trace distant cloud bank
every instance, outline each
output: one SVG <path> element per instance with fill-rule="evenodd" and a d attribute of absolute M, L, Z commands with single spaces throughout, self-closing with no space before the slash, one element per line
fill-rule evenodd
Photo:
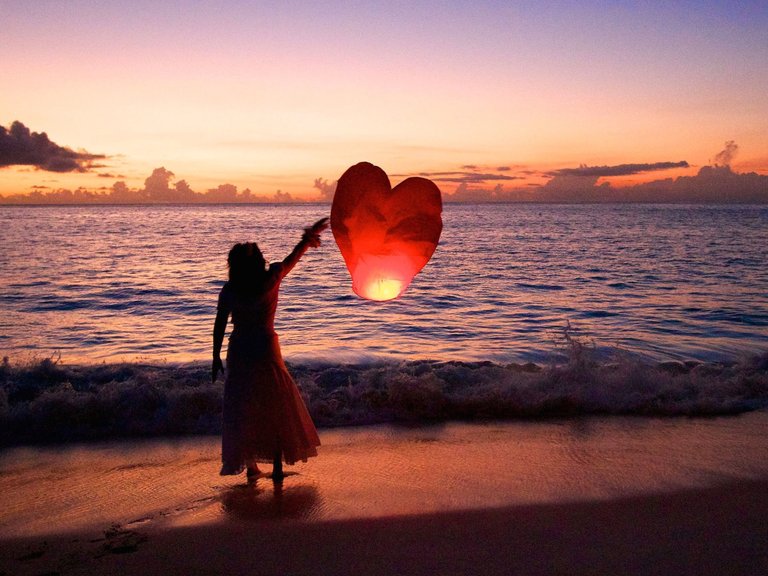
<path fill-rule="evenodd" d="M 19 121 L 14 121 L 8 130 L 0 125 L 0 167 L 19 166 L 32 166 L 40 170 L 55 172 L 86 172 L 94 168 L 101 167 L 94 162 L 105 159 L 106 155 L 94 154 L 83 151 L 77 152 L 65 147 L 60 146 L 51 141 L 45 132 L 39 133 L 33 132 Z"/>
<path fill-rule="evenodd" d="M 502 203 L 519 202 L 544 203 L 768 203 L 768 177 L 754 172 L 740 173 L 733 171 L 730 164 L 739 148 L 735 141 L 728 141 L 722 150 L 715 155 L 713 164 L 700 168 L 697 175 L 658 179 L 636 185 L 616 186 L 600 179 L 691 167 L 687 161 L 621 164 L 612 166 L 577 166 L 542 172 L 525 166 L 495 165 L 489 167 L 467 164 L 454 171 L 438 171 L 391 175 L 393 184 L 411 176 L 431 178 L 442 188 L 444 202 L 452 203 Z M 157 204 L 180 203 L 264 203 L 331 202 L 335 192 L 337 182 L 316 178 L 312 187 L 317 191 L 313 197 L 295 197 L 279 190 L 271 195 L 254 194 L 249 188 L 239 190 L 235 185 L 226 183 L 204 191 L 196 191 L 183 179 L 176 180 L 174 173 L 164 167 L 155 168 L 141 188 L 131 188 L 121 179 L 108 188 L 51 189 L 43 185 L 31 186 L 31 192 L 0 197 L 1 204 Z M 83 172 L 99 166 L 93 162 L 105 156 L 70 150 L 52 143 L 44 133 L 33 133 L 19 122 L 14 122 L 9 131 L 0 126 L 0 168 L 16 165 L 30 165 L 42 170 Z M 100 172 L 98 178 L 123 178 L 108 172 Z"/>
<path fill-rule="evenodd" d="M 544 185 L 536 189 L 525 191 L 509 191 L 508 201 L 530 201 L 572 203 L 606 202 L 663 203 L 768 203 L 768 177 L 754 173 L 736 173 L 728 166 L 703 166 L 695 176 L 685 176 L 656 180 L 650 182 L 623 187 L 614 187 L 609 182 L 598 183 L 599 176 L 575 175 L 560 175 L 553 178 Z"/>
<path fill-rule="evenodd" d="M 486 174 L 472 172 L 462 179 L 454 192 L 442 194 L 445 202 L 475 202 L 594 203 L 768 203 L 768 177 L 754 172 L 740 173 L 733 171 L 730 164 L 740 147 L 732 140 L 726 142 L 723 149 L 714 156 L 714 165 L 702 166 L 696 175 L 659 179 L 639 184 L 617 187 L 606 181 L 600 182 L 601 178 L 636 175 L 641 173 L 691 167 L 687 161 L 623 164 L 612 166 L 581 166 L 574 168 L 564 168 L 539 174 L 550 179 L 545 184 L 506 187 L 500 182 L 491 187 Z M 530 175 L 531 171 L 521 169 L 520 174 Z M 463 166 L 464 169 L 477 169 L 477 166 Z M 510 169 L 506 167 L 498 167 L 498 171 Z"/>
<path fill-rule="evenodd" d="M 173 182 L 175 174 L 162 166 L 153 170 L 152 174 L 146 178 L 142 188 L 131 189 L 124 181 L 117 181 L 109 188 L 96 191 L 80 188 L 75 190 L 63 189 L 48 190 L 45 186 L 34 186 L 33 191 L 27 194 L 15 194 L 0 198 L 0 203 L 9 204 L 159 204 L 214 203 L 280 203 L 303 202 L 304 200 L 294 198 L 288 193 L 284 193 L 279 190 L 272 195 L 255 195 L 247 188 L 241 191 L 233 184 L 222 184 L 215 188 L 200 192 L 195 192 L 184 179 Z"/>

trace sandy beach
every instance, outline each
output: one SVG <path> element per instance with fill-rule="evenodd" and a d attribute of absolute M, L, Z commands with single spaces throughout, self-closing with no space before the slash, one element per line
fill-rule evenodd
<path fill-rule="evenodd" d="M 249 485 L 243 477 L 218 477 L 218 438 L 212 437 L 121 442 L 50 448 L 16 448 L 0 454 L 0 493 L 4 494 L 0 522 L 0 574 L 739 574 L 765 574 L 768 570 L 768 447 L 768 413 L 754 413 L 739 417 L 711 419 L 598 418 L 543 422 L 458 424 L 409 428 L 386 426 L 324 430 L 320 457 L 294 467 L 281 486 L 264 477 Z"/>

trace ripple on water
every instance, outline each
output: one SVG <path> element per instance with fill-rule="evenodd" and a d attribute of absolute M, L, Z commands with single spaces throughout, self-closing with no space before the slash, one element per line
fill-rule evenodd
<path fill-rule="evenodd" d="M 618 346 L 659 360 L 687 354 L 706 361 L 711 350 L 758 350 L 768 347 L 768 272 L 768 256 L 763 248 L 768 242 L 768 211 L 762 207 L 445 205 L 443 240 L 431 261 L 400 300 L 378 304 L 363 302 L 351 292 L 347 271 L 331 239 L 307 255 L 283 286 L 277 323 L 285 356 L 334 352 L 339 342 L 354 343 L 360 351 L 375 349 L 394 357 L 437 357 L 462 358 L 502 357 L 513 362 L 553 350 L 552 332 L 578 324 L 589 337 L 606 346 Z M 271 261 L 288 253 L 306 224 L 327 213 L 327 205 L 300 206 L 14 207 L 1 232 L 5 259 L 0 271 L 0 301 L 14 320 L 4 339 L 4 354 L 19 355 L 33 349 L 48 355 L 66 343 L 66 359 L 116 358 L 132 351 L 168 359 L 195 359 L 210 346 L 210 332 L 219 288 L 226 278 L 226 254 L 234 241 L 257 239 Z M 82 326 L 91 326 L 93 317 L 110 326 L 110 334 L 95 342 Z M 670 320 L 660 335 L 655 318 Z M 66 249 L 50 251 L 52 244 Z"/>

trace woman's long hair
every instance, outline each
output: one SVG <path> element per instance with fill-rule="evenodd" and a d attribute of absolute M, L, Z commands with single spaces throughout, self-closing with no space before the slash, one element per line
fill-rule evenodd
<path fill-rule="evenodd" d="M 263 281 L 266 271 L 266 261 L 256 242 L 247 242 L 245 243 L 238 243 L 233 246 L 228 255 L 229 279 L 230 283 L 237 289 L 247 289 L 256 287 Z"/>

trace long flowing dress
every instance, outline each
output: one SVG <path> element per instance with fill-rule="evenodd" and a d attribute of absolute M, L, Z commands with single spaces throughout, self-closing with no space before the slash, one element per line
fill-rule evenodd
<path fill-rule="evenodd" d="M 219 312 L 231 314 L 233 326 L 228 345 L 223 410 L 222 455 L 222 473 L 240 473 L 246 465 L 257 462 L 271 462 L 279 452 L 288 465 L 316 455 L 320 441 L 314 425 L 298 390 L 284 363 L 274 325 L 280 283 L 291 267 L 286 262 L 271 265 L 264 279 L 255 289 L 239 290 L 229 282 L 222 287 L 218 303 Z"/>

